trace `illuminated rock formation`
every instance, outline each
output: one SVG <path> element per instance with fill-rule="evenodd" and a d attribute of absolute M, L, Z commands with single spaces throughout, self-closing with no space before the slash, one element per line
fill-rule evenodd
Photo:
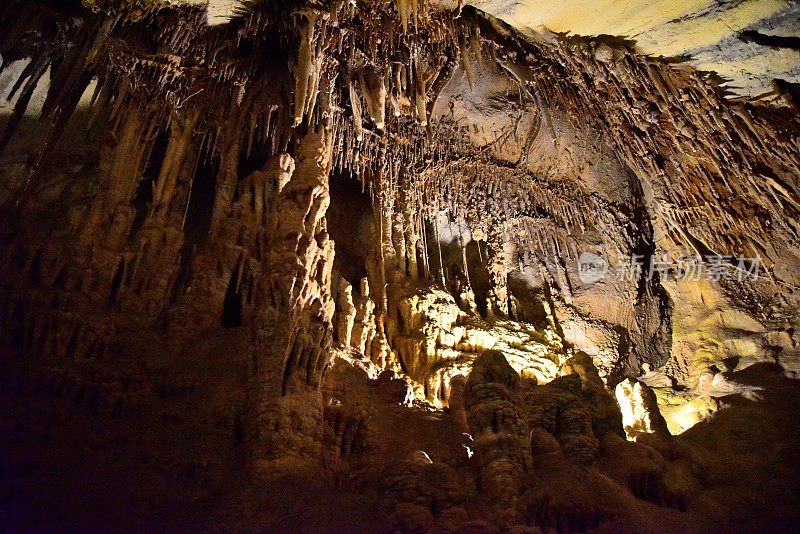
<path fill-rule="evenodd" d="M 797 411 L 800 280 L 800 122 L 792 86 L 759 98 L 729 99 L 714 79 L 686 63 L 645 55 L 662 31 L 675 35 L 674 22 L 653 18 L 636 44 L 619 38 L 566 36 L 519 23 L 530 4 L 428 0 L 237 2 L 207 12 L 205 2 L 91 0 L 67 3 L 14 0 L 0 11 L 0 293 L 0 401 L 2 405 L 0 510 L 11 529 L 154 529 L 421 532 L 653 531 L 785 529 L 799 518 L 797 426 L 778 422 Z M 744 14 L 715 4 L 694 29 L 706 27 L 710 13 Z"/>

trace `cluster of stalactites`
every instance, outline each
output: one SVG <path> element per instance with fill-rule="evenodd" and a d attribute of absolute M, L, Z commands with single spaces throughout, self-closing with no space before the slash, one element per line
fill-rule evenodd
<path fill-rule="evenodd" d="M 395 117 L 412 116 L 423 126 L 428 126 L 430 108 L 452 72 L 457 48 L 456 23 L 444 17 L 423 16 L 421 0 L 403 0 L 397 2 L 397 14 L 390 4 L 374 3 L 362 5 L 349 2 L 334 2 L 329 10 L 318 7 L 306 7 L 293 13 L 299 36 L 295 74 L 294 121 L 298 125 L 306 114 L 312 121 L 317 92 L 337 90 L 336 84 L 320 85 L 324 79 L 335 79 L 340 70 L 346 74 L 338 93 L 347 92 L 347 99 L 358 140 L 364 138 L 364 122 L 367 118 L 378 132 L 384 132 L 387 112 Z M 417 33 L 408 32 L 409 20 L 418 29 Z M 324 118 L 331 110 L 324 107 L 318 115 Z M 339 101 L 336 95 L 325 96 L 329 101 Z M 397 27 L 398 16 L 401 23 L 402 31 Z M 328 57 L 330 61 L 323 61 L 323 55 Z M 425 38 L 419 35 L 424 30 Z"/>
<path fill-rule="evenodd" d="M 404 32 L 408 32 L 410 24 L 416 25 L 418 23 L 421 0 L 395 0 L 399 16 L 402 26 Z"/>
<path fill-rule="evenodd" d="M 218 101 L 218 90 L 205 84 L 214 79 L 237 106 L 254 105 L 248 136 L 265 140 L 286 139 L 288 134 L 256 127 L 263 122 L 287 129 L 306 121 L 314 128 L 324 125 L 332 130 L 336 167 L 385 181 L 392 195 L 405 186 L 408 198 L 422 206 L 441 201 L 455 215 L 464 208 L 463 194 L 442 194 L 449 188 L 466 190 L 459 179 L 422 188 L 413 182 L 413 174 L 469 151 L 459 129 L 442 121 L 432 126 L 430 116 L 433 103 L 459 63 L 472 87 L 475 83 L 475 64 L 482 57 L 483 39 L 475 26 L 430 11 L 417 1 L 367 3 L 336 1 L 325 7 L 310 5 L 279 17 L 267 7 L 256 8 L 234 35 L 205 41 L 201 10 L 158 5 L 90 16 L 63 26 L 58 35 L 31 47 L 32 58 L 13 88 L 18 103 L 0 139 L 2 149 L 20 122 L 37 85 L 55 58 L 59 57 L 42 114 L 50 123 L 42 154 L 49 153 L 90 82 L 97 77 L 97 90 L 93 97 L 93 122 L 106 111 L 117 117 L 132 95 L 156 103 L 155 108 L 180 110 L 202 98 Z M 763 221 L 767 206 L 778 212 L 800 213 L 800 202 L 790 176 L 800 174 L 798 147 L 746 108 L 722 102 L 714 88 L 693 71 L 667 65 L 617 49 L 556 41 L 528 44 L 527 62 L 537 57 L 538 70 L 522 62 L 520 51 L 499 50 L 495 57 L 508 76 L 533 97 L 553 138 L 557 136 L 547 109 L 557 107 L 578 124 L 587 121 L 600 131 L 609 131 L 622 159 L 640 174 L 654 176 L 653 187 L 670 239 L 691 249 L 698 236 L 686 235 L 686 227 L 698 227 L 722 249 L 765 255 L 758 238 L 773 229 Z M 245 94 L 254 88 L 252 64 L 225 59 L 233 42 L 249 39 L 256 47 L 282 46 L 294 51 L 293 70 L 295 76 L 290 125 L 271 120 Z M 13 23 L 1 30 L 4 64 L 26 56 L 13 48 L 31 28 L 7 10 L 2 15 Z M 586 225 L 579 210 L 569 205 L 555 209 L 567 230 Z M 136 31 L 152 32 L 163 51 L 149 55 L 136 48 Z M 257 38 L 286 20 L 293 22 L 278 27 L 284 41 L 281 45 Z M 772 218 L 795 239 L 799 237 L 790 217 Z M 525 211 L 525 196 L 498 209 L 505 212 Z M 738 218 L 729 214 L 743 211 L 751 216 Z M 283 149 L 273 145 L 270 154 Z"/>
<path fill-rule="evenodd" d="M 194 89 L 182 63 L 204 35 L 202 9 L 188 8 L 176 11 L 161 3 L 113 9 L 117 4 L 104 3 L 90 6 L 102 12 L 79 18 L 66 18 L 41 7 L 14 4 L 1 14 L 8 23 L 0 33 L 0 53 L 4 56 L 0 72 L 17 61 L 28 60 L 7 99 L 17 98 L 13 112 L 0 137 L 0 153 L 6 147 L 27 111 L 40 80 L 50 71 L 50 81 L 41 115 L 42 120 L 47 126 L 40 157 L 33 165 L 29 182 L 35 178 L 45 155 L 51 153 L 87 89 L 95 81 L 95 89 L 90 102 L 92 108 L 89 123 L 90 130 L 103 115 L 110 116 L 113 123 L 128 100 L 129 94 L 157 96 L 170 107 L 179 108 L 186 102 L 189 90 Z M 139 52 L 128 44 L 129 38 L 143 27 L 148 28 L 165 53 L 153 57 Z M 26 183 L 19 195 L 23 198 L 30 184 Z M 30 42 L 29 35 L 39 35 L 37 42 Z M 53 26 L 59 29 L 54 33 L 48 28 Z"/>
<path fill-rule="evenodd" d="M 287 139 L 287 133 L 256 128 L 262 122 L 288 128 L 307 121 L 313 129 L 323 125 L 334 130 L 336 145 L 349 144 L 344 163 L 358 174 L 397 174 L 401 168 L 416 168 L 420 162 L 430 161 L 432 152 L 445 153 L 441 148 L 426 149 L 420 145 L 433 140 L 429 114 L 437 97 L 452 74 L 458 58 L 460 23 L 450 15 L 434 14 L 425 9 L 421 1 L 395 3 L 391 1 L 371 3 L 337 1 L 326 7 L 311 5 L 286 13 L 276 13 L 269 1 L 255 7 L 247 19 L 238 23 L 233 34 L 209 34 L 199 9 L 154 3 L 143 6 L 119 6 L 114 3 L 92 4 L 99 11 L 62 28 L 56 37 L 20 54 L 12 54 L 8 44 L 21 40 L 28 27 L 18 19 L 4 33 L 4 66 L 17 57 L 35 54 L 12 92 L 20 94 L 13 117 L 0 140 L 0 147 L 7 143 L 25 113 L 34 90 L 55 57 L 63 57 L 50 88 L 44 115 L 56 125 L 47 141 L 53 145 L 89 84 L 96 79 L 96 90 L 92 98 L 92 125 L 125 107 L 131 94 L 166 115 L 206 102 L 233 101 L 237 107 L 253 106 L 247 150 L 251 149 L 255 130 L 261 140 Z M 296 54 L 290 63 L 295 79 L 290 124 L 282 125 L 264 114 L 249 94 L 257 90 L 252 62 L 227 59 L 236 42 L 247 41 L 257 49 L 280 46 Z M 214 145 L 213 118 L 204 113 L 197 127 L 206 130 Z M 141 36 L 151 33 L 149 41 L 160 43 L 158 54 L 143 49 Z M 284 41 L 280 44 L 262 38 L 277 25 Z M 363 157 L 380 144 L 386 157 Z M 449 149 L 457 135 L 450 131 L 441 136 Z M 416 32 L 407 31 L 399 23 L 406 16 Z M 275 154 L 283 147 L 275 145 L 268 153 Z M 226 120 L 234 111 L 217 114 Z"/>
<path fill-rule="evenodd" d="M 522 82 L 548 100 L 550 107 L 561 109 L 576 126 L 589 124 L 609 133 L 620 158 L 652 188 L 654 210 L 664 223 L 666 238 L 672 242 L 672 249 L 704 253 L 704 246 L 698 251 L 697 242 L 702 241 L 715 252 L 769 259 L 771 251 L 763 245 L 766 235 L 793 240 L 800 238 L 800 230 L 792 223 L 800 213 L 800 196 L 797 191 L 796 178 L 800 173 L 800 149 L 790 134 L 770 123 L 767 114 L 757 114 L 753 107 L 725 101 L 718 87 L 696 70 L 637 55 L 624 48 L 614 48 L 605 44 L 554 40 L 531 43 L 535 56 L 546 59 L 538 70 L 527 70 Z"/>
<path fill-rule="evenodd" d="M 434 167 L 422 174 L 411 188 L 419 193 L 406 197 L 419 203 L 412 208 L 431 220 L 441 213 L 447 213 L 452 221 L 462 221 L 478 235 L 488 236 L 492 225 L 503 243 L 512 243 L 518 251 L 543 254 L 553 258 L 578 257 L 573 241 L 561 238 L 567 235 L 580 235 L 596 229 L 607 235 L 616 235 L 617 215 L 597 197 L 578 190 L 573 186 L 548 177 L 535 179 L 524 171 L 500 173 L 497 166 L 478 162 L 461 160 Z M 520 257 L 518 261 L 527 264 L 531 258 Z"/>

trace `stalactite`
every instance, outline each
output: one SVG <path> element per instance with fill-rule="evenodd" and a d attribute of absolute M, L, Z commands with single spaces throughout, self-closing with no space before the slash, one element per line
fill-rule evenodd
<path fill-rule="evenodd" d="M 419 4 L 420 0 L 395 0 L 402 27 L 403 33 L 408 33 L 410 23 L 417 24 L 419 12 Z"/>
<path fill-rule="evenodd" d="M 386 89 L 383 76 L 373 69 L 368 67 L 362 70 L 360 74 L 360 87 L 362 88 L 369 112 L 371 118 L 378 130 L 383 131 L 385 127 L 386 93 Z"/>
<path fill-rule="evenodd" d="M 464 44 L 460 45 L 461 64 L 465 72 L 469 86 L 472 91 L 475 91 L 475 67 L 472 59 L 470 56 L 470 49 Z"/>
<path fill-rule="evenodd" d="M 351 80 L 349 84 L 349 89 L 350 101 L 353 118 L 353 123 L 355 130 L 355 139 L 360 142 L 364 139 L 360 96 L 358 94 L 354 82 Z"/>
<path fill-rule="evenodd" d="M 295 77 L 294 110 L 294 126 L 298 126 L 302 122 L 305 115 L 311 113 L 317 97 L 321 69 L 322 57 L 319 49 L 325 38 L 324 21 L 329 17 L 329 13 L 316 10 L 311 7 L 298 12 L 297 16 L 302 19 L 300 24 L 299 49 Z M 323 30 L 318 33 L 317 26 L 317 20 L 323 20 Z"/>

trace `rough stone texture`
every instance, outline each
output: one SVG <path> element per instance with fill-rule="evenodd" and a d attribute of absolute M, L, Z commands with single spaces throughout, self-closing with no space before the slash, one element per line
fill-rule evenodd
<path fill-rule="evenodd" d="M 648 386 L 636 380 L 627 379 L 616 385 L 616 396 L 622 415 L 622 422 L 626 433 L 630 438 L 634 439 L 643 434 L 649 434 L 664 435 L 669 433 L 666 422 L 660 412 L 656 395 Z"/>
<path fill-rule="evenodd" d="M 799 520 L 796 413 L 798 356 L 798 117 L 791 98 L 728 101 L 718 86 L 689 66 L 638 54 L 629 42 L 550 34 L 528 38 L 480 11 L 448 1 L 382 0 L 378 2 L 251 3 L 230 24 L 208 27 L 205 6 L 157 2 L 86 2 L 94 8 L 16 1 L 0 8 L 0 155 L 0 520 L 11 529 L 457 532 L 782 530 Z M 648 275 L 619 268 L 633 257 L 653 266 L 691 253 L 718 276 L 678 280 L 673 268 Z M 761 277 L 736 281 L 738 254 L 763 258 Z M 609 263 L 609 273 L 589 281 L 578 263 L 585 252 Z"/>
<path fill-rule="evenodd" d="M 526 446 L 528 427 L 520 409 L 521 401 L 520 394 L 521 378 L 509 365 L 501 352 L 487 352 L 476 360 L 466 386 L 464 401 L 470 430 L 473 437 L 480 468 L 480 479 L 482 491 L 497 513 L 497 521 L 503 526 L 522 522 L 518 500 L 522 492 L 524 477 L 532 470 L 531 450 Z"/>
<path fill-rule="evenodd" d="M 768 38 L 796 36 L 798 29 L 797 6 L 787 1 L 767 2 L 731 3 L 718 0 L 709 2 L 673 1 L 668 4 L 655 4 L 636 0 L 614 1 L 600 1 L 587 5 L 579 1 L 566 1 L 553 6 L 527 0 L 511 3 L 494 0 L 477 0 L 471 3 L 525 32 L 535 33 L 543 31 L 566 32 L 586 36 L 618 36 L 631 39 L 642 53 L 658 56 L 687 57 L 699 69 L 714 72 L 725 79 L 726 85 L 733 94 L 756 96 L 772 91 L 775 78 L 797 83 L 800 74 L 790 41 Z M 614 57 L 611 47 L 598 47 L 597 57 L 607 62 Z"/>
<path fill-rule="evenodd" d="M 334 306 L 331 296 L 331 274 L 334 251 L 333 242 L 328 238 L 324 216 L 329 204 L 328 181 L 331 145 L 324 133 L 311 133 L 300 142 L 295 172 L 282 188 L 276 188 L 277 200 L 275 208 L 281 214 L 272 230 L 269 256 L 264 261 L 262 278 L 258 281 L 257 310 L 254 322 L 254 346 L 247 432 L 250 439 L 251 456 L 257 471 L 267 474 L 274 469 L 270 460 L 299 462 L 320 455 L 322 400 L 319 388 L 329 357 Z"/>

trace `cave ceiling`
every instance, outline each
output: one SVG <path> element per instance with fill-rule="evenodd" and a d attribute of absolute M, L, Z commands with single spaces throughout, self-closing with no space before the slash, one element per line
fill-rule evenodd
<path fill-rule="evenodd" d="M 717 0 L 669 0 L 657 1 L 619 0 L 548 2 L 533 0 L 477 0 L 460 4 L 474 6 L 502 20 L 526 35 L 535 36 L 543 31 L 591 37 L 596 36 L 632 40 L 641 53 L 685 60 L 701 70 L 716 73 L 733 96 L 759 96 L 773 91 L 774 79 L 794 84 L 800 83 L 800 53 L 796 39 L 800 32 L 800 6 L 789 0 L 751 0 L 734 2 Z M 234 0 L 211 0 L 209 4 L 209 20 L 213 23 L 226 23 L 238 3 Z M 458 4 L 453 0 L 439 0 L 439 5 Z"/>

